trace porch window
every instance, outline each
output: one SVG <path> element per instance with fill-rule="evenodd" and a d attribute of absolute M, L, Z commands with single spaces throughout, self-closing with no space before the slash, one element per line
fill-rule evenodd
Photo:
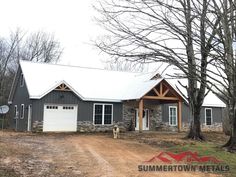
<path fill-rule="evenodd" d="M 169 106 L 169 125 L 174 126 L 178 125 L 177 124 L 177 107 L 175 106 Z"/>
<path fill-rule="evenodd" d="M 205 108 L 205 121 L 206 125 L 212 125 L 212 109 L 210 108 Z"/>
<path fill-rule="evenodd" d="M 94 123 L 95 125 L 99 125 L 99 124 L 101 125 L 112 124 L 113 112 L 113 105 L 111 104 L 96 104 L 98 103 L 94 104 Z"/>

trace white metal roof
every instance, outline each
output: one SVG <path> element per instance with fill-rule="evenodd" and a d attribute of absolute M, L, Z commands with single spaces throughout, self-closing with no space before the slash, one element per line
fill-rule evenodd
<path fill-rule="evenodd" d="M 226 104 L 221 100 L 214 94 L 210 91 L 209 92 L 206 96 L 204 100 L 203 105 L 205 107 L 226 107 Z M 170 83 L 171 83 L 173 87 L 177 89 L 177 87 L 179 91 L 180 89 L 181 94 L 185 96 L 186 97 L 187 97 L 187 93 L 186 89 L 179 84 L 180 81 L 183 86 L 187 86 L 187 79 L 165 79 Z"/>
<path fill-rule="evenodd" d="M 63 83 L 67 85 L 74 93 L 78 95 L 81 99 L 89 101 L 108 101 L 119 102 L 123 100 L 127 100 L 138 99 L 145 95 L 149 91 L 159 83 L 163 80 L 162 78 L 154 80 L 150 80 L 155 73 L 148 73 L 144 74 L 128 72 L 112 71 L 100 69 L 82 67 L 61 65 L 50 64 L 29 62 L 27 61 L 20 61 L 20 65 L 24 76 L 26 85 L 31 99 L 39 99 L 41 98 L 53 90 L 58 86 Z M 205 106 L 221 107 L 225 107 L 225 105 L 220 99 L 210 92 L 207 96 L 203 104 Z M 173 87 L 179 93 L 175 86 L 177 82 L 173 80 L 167 80 Z M 186 91 L 180 85 L 179 87 L 182 93 L 186 95 Z"/>
<path fill-rule="evenodd" d="M 111 71 L 100 69 L 70 66 L 50 64 L 40 63 L 36 63 L 25 61 L 20 61 L 20 64 L 25 80 L 30 97 L 30 98 L 39 99 L 41 98 L 54 89 L 62 83 L 64 83 L 80 97 L 84 100 L 111 101 L 115 101 L 119 102 L 123 100 L 138 99 L 140 98 L 161 81 L 163 79 L 149 80 L 153 73 L 144 74 L 127 72 Z"/>

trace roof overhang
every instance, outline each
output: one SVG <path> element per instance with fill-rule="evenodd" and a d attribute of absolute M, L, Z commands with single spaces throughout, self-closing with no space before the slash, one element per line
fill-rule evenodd
<path fill-rule="evenodd" d="M 178 90 L 173 87 L 168 81 L 163 78 L 163 79 L 159 81 L 156 85 L 145 93 L 141 98 L 148 99 L 160 100 L 171 101 L 187 101 L 182 95 L 182 94 L 178 92 Z M 155 95 L 151 96 L 148 94 L 152 91 L 154 94 Z M 171 97 L 170 95 L 171 93 Z"/>
<path fill-rule="evenodd" d="M 59 86 L 62 84 L 64 84 L 74 93 L 83 100 L 84 100 L 84 97 L 77 92 L 76 91 L 73 87 L 69 86 L 71 85 L 67 83 L 67 82 L 63 80 L 61 81 L 60 81 L 53 86 L 51 88 L 44 92 L 43 93 L 42 95 L 30 95 L 30 99 L 40 99 L 42 98 L 49 93 L 54 90 Z"/>

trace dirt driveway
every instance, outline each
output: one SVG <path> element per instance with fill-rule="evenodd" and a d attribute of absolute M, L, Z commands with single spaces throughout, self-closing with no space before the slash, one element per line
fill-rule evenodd
<path fill-rule="evenodd" d="M 179 176 L 183 177 L 198 176 L 215 176 L 212 174 L 192 173 L 160 172 L 138 172 L 138 166 L 162 150 L 150 146 L 133 141 L 123 140 L 121 139 L 115 140 L 109 135 L 94 135 L 72 134 L 32 134 L 26 133 L 0 132 L 0 148 L 1 152 L 0 157 L 0 165 L 1 169 L 6 169 L 14 171 L 14 175 L 11 172 L 9 176 L 28 176 L 30 177 L 43 176 L 72 177 L 77 176 L 100 177 L 105 177 L 146 176 Z"/>

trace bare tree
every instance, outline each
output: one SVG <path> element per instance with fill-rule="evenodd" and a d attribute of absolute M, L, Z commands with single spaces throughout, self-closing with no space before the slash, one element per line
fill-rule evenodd
<path fill-rule="evenodd" d="M 9 76 L 15 77 L 14 76 L 14 74 L 12 74 L 11 69 L 10 69 L 15 61 L 14 55 L 15 57 L 15 52 L 17 49 L 17 45 L 18 47 L 21 40 L 20 33 L 19 29 L 18 31 L 17 29 L 16 33 L 10 35 L 10 39 L 1 38 L 0 41 L 0 104 L 6 103 L 7 98 L 8 94 L 7 89 L 9 81 L 13 80 L 14 79 L 9 80 Z"/>
<path fill-rule="evenodd" d="M 111 35 L 96 44 L 102 51 L 109 54 L 115 59 L 125 59 L 136 62 L 165 62 L 176 66 L 181 72 L 172 74 L 172 76 L 184 78 L 188 78 L 188 85 L 181 85 L 187 89 L 190 110 L 192 115 L 192 120 L 188 137 L 192 139 L 203 140 L 204 138 L 201 133 L 200 122 L 200 112 L 206 92 L 206 74 L 208 61 L 208 57 L 214 43 L 213 39 L 216 33 L 216 27 L 219 23 L 219 18 L 211 17 L 210 13 L 212 9 L 210 0 L 195 1 L 187 0 L 168 1 L 158 0 L 122 0 L 118 1 L 110 0 L 100 0 L 100 4 L 95 7 L 102 16 L 97 19 L 101 24 Z M 210 27 L 208 22 L 211 21 Z"/>
<path fill-rule="evenodd" d="M 47 62 L 45 63 L 53 62 L 57 62 L 59 59 L 62 53 L 62 50 L 59 41 L 56 40 L 54 36 L 55 35 L 44 33 L 46 32 L 35 32 L 37 33 L 33 33 L 25 40 L 20 49 L 20 56 L 19 56 L 22 60 L 26 60 L 38 62 Z"/>
<path fill-rule="evenodd" d="M 23 32 L 18 28 L 15 33 L 11 33 L 10 37 L 4 37 L 0 38 L 0 104 L 6 104 L 12 82 L 20 59 L 38 62 L 57 62 L 62 54 L 62 49 L 59 42 L 55 39 L 53 35 L 42 32 L 33 33 L 29 35 Z"/>
<path fill-rule="evenodd" d="M 109 60 L 105 62 L 105 69 L 117 71 L 123 71 L 138 72 L 142 72 L 148 67 L 147 65 L 142 63 L 129 61 L 125 60 Z"/>
<path fill-rule="evenodd" d="M 208 73 L 209 80 L 208 84 L 215 93 L 219 95 L 222 100 L 227 104 L 230 129 L 230 138 L 228 142 L 224 145 L 227 149 L 231 151 L 236 150 L 236 0 L 213 0 L 214 4 L 213 3 L 214 11 L 212 14 L 216 16 L 220 20 L 220 24 L 217 28 L 217 34 L 214 40 L 217 41 L 217 45 L 214 46 L 214 51 L 215 51 L 212 55 L 213 60 L 211 62 L 211 68 L 214 68 L 214 70 L 209 70 L 209 75 Z"/>

